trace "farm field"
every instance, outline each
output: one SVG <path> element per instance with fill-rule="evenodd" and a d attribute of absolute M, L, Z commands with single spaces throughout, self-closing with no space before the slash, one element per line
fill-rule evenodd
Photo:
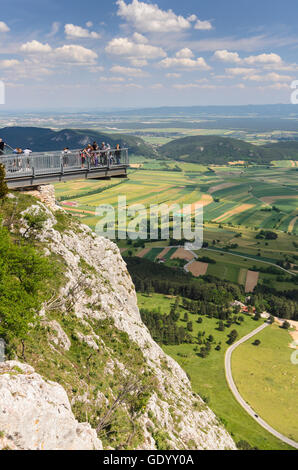
<path fill-rule="evenodd" d="M 55 184 L 56 196 L 66 210 L 75 215 L 94 230 L 99 219 L 96 215 L 96 208 L 102 204 L 112 205 L 117 213 L 118 196 L 126 196 L 127 205 L 144 204 L 147 208 L 152 204 L 193 204 L 199 201 L 204 207 L 204 241 L 211 248 L 222 252 L 218 255 L 212 251 L 212 256 L 217 256 L 219 265 L 208 265 L 207 273 L 234 282 L 239 282 L 241 268 L 249 269 L 260 261 L 275 263 L 288 260 L 294 266 L 297 249 L 298 221 L 298 194 L 297 190 L 298 174 L 296 168 L 290 167 L 282 168 L 262 166 L 242 167 L 217 166 L 207 167 L 199 164 L 169 161 L 156 161 L 134 156 L 135 163 L 143 167 L 129 170 L 128 180 L 116 178 L 108 181 L 98 180 L 83 180 Z M 259 229 L 273 230 L 279 235 L 277 240 L 255 239 Z M 139 250 L 133 244 L 128 245 L 126 241 L 119 241 L 119 247 L 125 252 L 124 247 L 134 256 Z M 146 248 L 165 248 L 168 244 L 167 240 L 157 242 L 145 242 Z M 284 290 L 294 287 L 291 283 L 278 282 L 274 277 L 273 285 Z M 231 259 L 228 252 L 247 257 L 247 261 L 235 256 Z M 267 282 L 265 276 L 259 275 L 259 282 Z M 166 263 L 173 256 L 165 256 Z M 154 255 L 148 252 L 149 259 Z"/>
<path fill-rule="evenodd" d="M 193 321 L 193 336 L 197 338 L 198 330 L 205 331 L 207 336 L 212 334 L 216 342 L 221 341 L 222 347 L 220 351 L 213 349 L 210 355 L 204 359 L 198 356 L 194 349 L 196 344 L 186 344 L 171 346 L 163 346 L 164 351 L 175 359 L 189 375 L 191 380 L 194 392 L 198 393 L 208 401 L 208 405 L 223 422 L 235 441 L 245 440 L 252 446 L 256 446 L 261 449 L 287 449 L 287 446 L 269 434 L 254 421 L 241 407 L 236 401 L 230 391 L 226 382 L 224 370 L 224 353 L 228 346 L 225 342 L 230 329 L 228 328 L 223 332 L 217 331 L 217 320 L 203 317 L 203 323 L 199 324 L 195 321 L 197 316 L 191 314 L 189 319 Z M 161 294 L 154 294 L 149 297 L 142 294 L 138 294 L 138 302 L 139 308 L 155 309 L 158 305 L 162 313 L 169 313 L 173 300 Z M 244 336 L 250 331 L 256 328 L 262 322 L 255 322 L 250 316 L 245 316 L 245 321 L 240 325 L 235 326 L 240 336 Z M 185 311 L 181 306 L 181 317 L 183 317 Z M 186 325 L 181 320 L 181 325 Z"/>
<path fill-rule="evenodd" d="M 253 346 L 253 341 L 248 341 L 237 348 L 232 355 L 232 368 L 234 379 L 238 389 L 243 397 L 262 418 L 278 431 L 298 442 L 298 411 L 297 407 L 298 377 L 297 365 L 292 364 L 290 358 L 292 351 L 288 346 L 292 341 L 289 333 L 276 325 L 272 325 L 261 332 L 254 339 L 259 339 L 262 343 L 258 346 Z"/>
<path fill-rule="evenodd" d="M 297 234 L 297 224 L 291 224 L 297 215 L 297 203 L 298 199 L 297 186 L 298 177 L 296 169 L 290 168 L 272 168 L 256 167 L 244 169 L 225 167 L 214 167 L 212 171 L 201 165 L 170 162 L 160 162 L 143 162 L 142 168 L 135 168 L 130 171 L 128 180 L 114 179 L 109 181 L 93 180 L 84 180 L 55 184 L 58 199 L 74 200 L 77 204 L 77 208 L 83 213 L 88 210 L 95 212 L 97 205 L 108 203 L 116 206 L 118 194 L 127 195 L 127 204 L 140 203 L 146 204 L 169 203 L 187 204 L 204 201 L 204 223 L 215 222 L 250 228 L 259 227 L 286 231 L 290 229 L 291 233 Z M 176 164 L 180 171 L 174 171 Z"/>

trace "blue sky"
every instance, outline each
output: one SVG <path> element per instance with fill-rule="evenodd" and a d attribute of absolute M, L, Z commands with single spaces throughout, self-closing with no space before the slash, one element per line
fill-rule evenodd
<path fill-rule="evenodd" d="M 148 106 L 268 103 L 289 102 L 291 93 L 290 85 L 293 80 L 298 79 L 298 36 L 296 22 L 297 0 L 212 0 L 158 1 L 140 0 L 79 0 L 12 0 L 8 1 L 0 0 L 4 4 L 0 11 L 0 78 L 6 85 L 6 108 L 93 107 L 138 107 Z"/>

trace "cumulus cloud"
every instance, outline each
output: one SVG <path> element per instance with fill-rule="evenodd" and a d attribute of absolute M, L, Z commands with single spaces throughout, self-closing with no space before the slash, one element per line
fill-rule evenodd
<path fill-rule="evenodd" d="M 284 89 L 288 90 L 290 89 L 290 85 L 286 83 L 276 83 L 268 86 L 266 86 L 266 89 L 272 89 L 279 90 Z"/>
<path fill-rule="evenodd" d="M 143 67 L 148 65 L 148 61 L 146 59 L 138 58 L 130 58 L 129 61 L 130 59 L 130 64 L 134 66 L 135 67 Z"/>
<path fill-rule="evenodd" d="M 178 78 L 182 75 L 179 73 L 167 73 L 166 76 L 168 78 Z"/>
<path fill-rule="evenodd" d="M 209 30 L 213 29 L 213 27 L 210 21 L 207 21 L 197 20 L 195 26 L 193 27 L 197 30 Z"/>
<path fill-rule="evenodd" d="M 265 53 L 258 55 L 253 55 L 245 58 L 241 58 L 237 52 L 231 52 L 227 50 L 218 50 L 213 54 L 213 59 L 218 60 L 224 62 L 228 62 L 241 64 L 252 65 L 266 65 L 270 64 L 275 65 L 279 65 L 283 63 L 282 58 L 278 55 L 274 53 Z"/>
<path fill-rule="evenodd" d="M 234 68 L 229 68 L 225 69 L 226 73 L 231 77 L 240 77 L 244 80 L 251 81 L 262 81 L 283 82 L 290 82 L 293 77 L 287 75 L 283 75 L 273 72 L 263 74 L 255 68 L 245 68 L 238 67 Z"/>
<path fill-rule="evenodd" d="M 21 46 L 21 51 L 28 53 L 50 53 L 52 50 L 52 48 L 48 43 L 44 44 L 36 40 L 32 40 L 31 42 L 28 42 L 22 45 Z"/>
<path fill-rule="evenodd" d="M 22 44 L 20 50 L 31 55 L 35 54 L 38 57 L 47 54 L 47 61 L 49 62 L 57 60 L 63 60 L 68 63 L 89 64 L 93 64 L 98 57 L 97 53 L 91 50 L 79 45 L 64 45 L 55 49 L 54 49 L 48 44 L 43 44 L 35 40 Z"/>
<path fill-rule="evenodd" d="M 241 75 L 248 75 L 256 73 L 256 69 L 252 68 L 246 68 L 236 67 L 234 68 L 226 68 L 225 71 L 230 75 L 238 76 Z"/>
<path fill-rule="evenodd" d="M 131 4 L 126 4 L 124 0 L 117 0 L 118 10 L 117 14 L 122 18 L 135 27 L 138 31 L 147 32 L 159 32 L 163 33 L 168 32 L 180 32 L 192 28 L 192 22 L 197 20 L 195 27 L 198 29 L 211 29 L 212 27 L 211 23 L 207 21 L 201 21 L 197 19 L 196 15 L 192 15 L 187 18 L 176 14 L 171 10 L 166 11 L 159 8 L 158 4 L 149 4 L 137 0 L 133 0 Z"/>
<path fill-rule="evenodd" d="M 216 61 L 217 60 L 225 62 L 230 62 L 237 63 L 241 62 L 241 60 L 239 54 L 235 52 L 230 52 L 226 50 L 218 50 L 214 53 L 213 57 Z"/>
<path fill-rule="evenodd" d="M 10 29 L 6 23 L 2 21 L 0 21 L 0 33 L 2 33 L 9 32 L 10 30 Z"/>
<path fill-rule="evenodd" d="M 192 58 L 193 54 L 191 50 L 187 48 L 184 48 L 177 52 L 175 57 L 171 58 L 165 58 L 160 62 L 160 66 L 167 68 L 178 67 L 176 68 L 192 69 L 199 68 L 203 70 L 211 70 L 210 66 L 206 62 L 204 58 L 200 57 L 196 59 Z"/>
<path fill-rule="evenodd" d="M 147 38 L 143 35 L 139 33 L 135 32 L 133 35 L 133 38 L 136 43 L 145 44 L 147 44 L 149 42 Z"/>
<path fill-rule="evenodd" d="M 179 58 L 190 58 L 194 57 L 194 55 L 190 48 L 185 48 L 183 49 L 182 49 L 176 53 L 176 57 Z"/>
<path fill-rule="evenodd" d="M 5 60 L 1 60 L 0 63 L 0 67 L 6 69 L 13 68 L 21 63 L 19 62 L 21 61 L 14 59 L 9 59 Z"/>
<path fill-rule="evenodd" d="M 251 65 L 256 64 L 280 64 L 283 62 L 281 57 L 275 53 L 271 53 L 269 54 L 264 53 L 256 56 L 250 56 L 242 60 L 246 63 Z"/>
<path fill-rule="evenodd" d="M 54 54 L 57 59 L 65 60 L 66 62 L 70 62 L 82 64 L 90 64 L 94 63 L 98 55 L 93 51 L 82 46 L 76 45 L 65 45 L 54 50 Z"/>
<path fill-rule="evenodd" d="M 121 66 L 117 65 L 119 66 L 113 66 L 110 70 L 111 72 L 115 74 L 119 74 L 128 76 L 133 77 L 141 77 L 146 75 L 146 73 L 141 69 L 129 67 Z"/>
<path fill-rule="evenodd" d="M 162 48 L 154 46 L 148 44 L 146 38 L 140 34 L 135 34 L 132 39 L 126 37 L 116 38 L 112 39 L 108 44 L 105 49 L 107 53 L 120 56 L 124 56 L 132 58 L 153 59 L 164 57 L 167 56 L 165 52 Z"/>
<path fill-rule="evenodd" d="M 66 36 L 70 38 L 89 38 L 96 39 L 100 37 L 99 33 L 89 31 L 89 30 L 76 25 L 70 24 L 66 24 L 64 28 Z"/>
<path fill-rule="evenodd" d="M 263 75 L 261 74 L 249 75 L 244 77 L 244 79 L 252 81 L 262 81 L 281 82 L 287 82 L 289 83 L 293 78 L 293 76 L 286 75 L 282 75 L 274 72 L 266 74 Z"/>
<path fill-rule="evenodd" d="M 218 86 L 209 84 L 191 83 L 185 83 L 181 84 L 175 84 L 174 83 L 173 88 L 182 90 L 185 89 L 191 89 L 195 88 L 204 89 L 215 89 L 220 87 Z"/>

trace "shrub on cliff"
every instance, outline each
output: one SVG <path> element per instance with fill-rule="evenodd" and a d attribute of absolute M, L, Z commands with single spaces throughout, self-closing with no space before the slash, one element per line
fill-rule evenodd
<path fill-rule="evenodd" d="M 7 185 L 5 181 L 5 169 L 3 165 L 1 163 L 0 166 L 0 199 L 4 198 L 7 194 L 8 193 L 8 189 Z"/>

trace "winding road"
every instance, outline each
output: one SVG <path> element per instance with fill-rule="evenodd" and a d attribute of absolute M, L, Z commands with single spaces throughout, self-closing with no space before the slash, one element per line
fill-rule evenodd
<path fill-rule="evenodd" d="M 231 390 L 234 396 L 238 402 L 244 409 L 256 422 L 273 435 L 290 446 L 294 448 L 298 449 L 298 443 L 283 435 L 277 431 L 273 428 L 261 418 L 257 414 L 247 403 L 242 397 L 239 392 L 232 377 L 231 359 L 233 351 L 240 345 L 253 337 L 267 327 L 270 323 L 265 323 L 260 326 L 231 346 L 230 346 L 226 352 L 225 359 L 225 367 L 226 379 Z"/>

